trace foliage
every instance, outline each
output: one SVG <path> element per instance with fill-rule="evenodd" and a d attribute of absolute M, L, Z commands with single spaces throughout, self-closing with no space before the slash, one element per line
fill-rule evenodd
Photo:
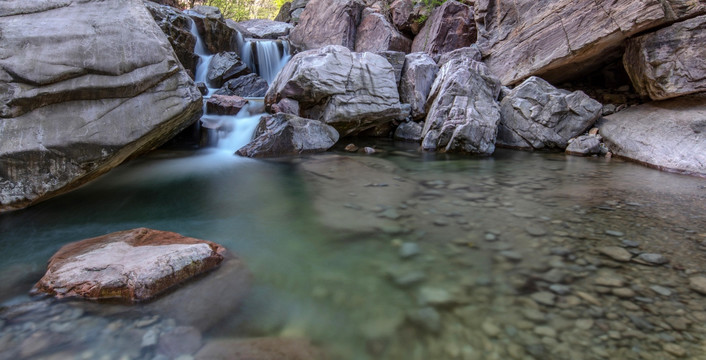
<path fill-rule="evenodd" d="M 237 22 L 252 19 L 274 19 L 280 8 L 287 0 L 179 0 L 185 8 L 191 8 L 197 5 L 205 5 L 218 7 L 225 18 L 232 19 Z"/>

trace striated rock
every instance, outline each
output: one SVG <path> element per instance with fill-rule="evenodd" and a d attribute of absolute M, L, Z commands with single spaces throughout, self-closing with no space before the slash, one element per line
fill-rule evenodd
<path fill-rule="evenodd" d="M 399 86 L 400 83 L 402 70 L 405 62 L 405 57 L 406 59 L 405 53 L 397 51 L 380 51 L 374 53 L 379 55 L 386 59 L 392 66 L 394 70 L 396 82 Z"/>
<path fill-rule="evenodd" d="M 390 12 L 394 26 L 400 31 L 409 35 L 414 35 L 418 34 L 422 27 L 422 17 L 424 9 L 421 3 L 416 3 L 412 0 L 394 0 L 390 6 Z"/>
<path fill-rule="evenodd" d="M 252 73 L 246 64 L 242 62 L 239 56 L 233 52 L 224 52 L 214 55 L 209 65 L 207 73 L 207 79 L 212 87 L 219 88 L 228 80 Z"/>
<path fill-rule="evenodd" d="M 213 94 L 207 101 L 206 104 L 207 114 L 230 115 L 236 115 L 249 101 L 239 96 L 217 95 Z"/>
<path fill-rule="evenodd" d="M 247 75 L 241 76 L 227 81 L 220 89 L 215 92 L 216 95 L 233 95 L 243 97 L 264 97 L 268 88 L 267 82 L 256 74 L 252 73 Z"/>
<path fill-rule="evenodd" d="M 223 260 L 224 247 L 211 242 L 185 237 L 179 234 L 142 228 L 138 228 L 71 243 L 62 247 L 49 261 L 47 272 L 33 289 L 33 293 L 45 293 L 59 298 L 74 297 L 96 300 L 116 298 L 131 301 L 147 300 L 176 285 L 218 266 Z"/>
<path fill-rule="evenodd" d="M 243 36 L 247 38 L 264 39 L 277 39 L 281 37 L 289 35 L 293 25 L 283 22 L 264 19 L 253 19 L 236 23 L 233 23 L 236 30 L 240 31 Z"/>
<path fill-rule="evenodd" d="M 643 96 L 648 96 L 654 100 L 661 100 L 694 93 L 706 91 L 706 46 L 706 15 L 674 24 L 666 28 L 628 40 L 623 62 L 626 70 L 636 90 Z"/>
<path fill-rule="evenodd" d="M 482 55 L 477 45 L 473 44 L 473 45 L 466 47 L 460 48 L 440 55 L 438 62 L 438 66 L 440 67 L 448 62 L 453 59 L 469 59 L 481 62 L 482 60 Z"/>
<path fill-rule="evenodd" d="M 476 42 L 476 28 L 473 19 L 473 8 L 454 0 L 448 0 L 442 5 L 435 9 L 413 41 L 411 52 L 425 52 L 431 55 L 442 54 L 460 48 L 469 46 Z"/>
<path fill-rule="evenodd" d="M 227 25 L 220 11 L 217 7 L 199 5 L 188 11 L 188 15 L 194 20 L 206 47 L 210 53 L 216 54 L 225 51 L 238 51 L 237 39 L 235 30 Z"/>
<path fill-rule="evenodd" d="M 425 53 L 414 53 L 406 55 L 399 88 L 401 102 L 411 104 L 411 116 L 415 119 L 419 120 L 426 116 L 426 101 L 439 69 L 437 65 L 429 55 Z"/>
<path fill-rule="evenodd" d="M 196 40 L 190 30 L 192 20 L 186 15 L 177 9 L 173 7 L 174 5 L 167 6 L 149 1 L 145 1 L 145 5 L 152 15 L 154 19 L 167 37 L 179 60 L 183 66 L 193 74 L 195 73 L 198 62 L 198 56 L 194 54 L 194 49 Z"/>
<path fill-rule="evenodd" d="M 706 96 L 697 95 L 634 106 L 599 120 L 598 126 L 606 144 L 614 155 L 634 160 L 647 165 L 665 170 L 706 175 Z"/>
<path fill-rule="evenodd" d="M 254 339 L 225 339 L 209 341 L 194 356 L 195 360 L 237 359 L 258 360 L 323 360 L 325 357 L 322 351 L 312 346 L 307 340 L 286 338 L 256 338 Z"/>
<path fill-rule="evenodd" d="M 327 151 L 336 143 L 339 137 L 338 133 L 334 128 L 319 121 L 299 117 L 292 114 L 278 113 L 274 115 L 262 117 L 254 135 L 254 140 L 236 152 L 238 155 L 250 157 L 274 157 Z"/>
<path fill-rule="evenodd" d="M 364 5 L 357 0 L 311 0 L 307 4 L 302 14 L 298 25 L 290 32 L 290 41 L 294 46 L 303 50 L 315 49 L 330 45 L 338 45 L 346 47 L 352 50 L 355 48 L 356 36 L 356 31 L 361 19 L 361 15 Z"/>
<path fill-rule="evenodd" d="M 588 134 L 590 135 L 583 135 L 576 138 L 569 142 L 569 144 L 566 149 L 565 152 L 570 155 L 584 156 L 598 154 L 602 151 L 600 145 L 603 138 L 599 135 Z"/>
<path fill-rule="evenodd" d="M 411 50 L 412 40 L 401 34 L 387 19 L 384 15 L 367 9 L 363 11 L 362 19 L 357 29 L 355 45 L 355 51 L 359 52 L 396 51 L 407 53 Z"/>
<path fill-rule="evenodd" d="M 291 10 L 292 3 L 290 2 L 285 2 L 280 8 L 280 9 L 277 15 L 273 21 L 289 23 L 292 19 L 291 14 Z"/>
<path fill-rule="evenodd" d="M 0 9 L 0 28 L 3 44 L 0 48 L 0 211 L 22 208 L 79 186 L 99 176 L 131 157 L 159 146 L 198 119 L 201 111 L 201 95 L 176 58 L 170 44 L 141 1 L 131 0 L 119 3 L 98 1 L 65 1 L 60 4 L 38 3 L 28 13 L 22 12 L 24 1 L 3 1 Z"/>
<path fill-rule="evenodd" d="M 322 121 L 334 127 L 343 136 L 351 135 L 396 119 L 404 119 L 410 111 L 400 103 L 393 68 L 383 57 L 370 53 L 354 53 L 342 46 L 328 46 L 320 49 L 305 51 L 294 56 L 279 74 L 268 91 L 265 100 L 268 107 L 286 98 L 298 101 L 300 108 L 300 112 L 303 117 Z"/>
<path fill-rule="evenodd" d="M 400 123 L 394 133 L 394 139 L 408 141 L 417 142 L 421 142 L 421 136 L 423 128 L 421 124 L 411 121 Z"/>
<path fill-rule="evenodd" d="M 554 148 L 565 149 L 568 144 L 568 140 L 584 132 L 593 125 L 600 116 L 603 106 L 580 91 L 572 92 L 556 88 L 547 82 L 537 77 L 531 77 L 511 91 L 501 102 L 502 121 L 498 131 L 497 143 L 504 146 L 527 149 L 533 149 Z"/>
<path fill-rule="evenodd" d="M 440 70 L 433 84 L 426 104 L 428 112 L 422 134 L 423 138 L 422 149 L 427 150 L 433 150 L 451 152 L 466 152 L 474 154 L 493 154 L 495 147 L 495 142 L 500 120 L 500 112 L 496 100 L 500 91 L 500 84 L 482 63 L 471 60 L 465 60 L 455 59 L 445 64 Z"/>
<path fill-rule="evenodd" d="M 689 17 L 706 11 L 706 3 L 681 0 L 627 0 L 618 2 L 607 0 L 592 1 L 586 0 L 521 0 L 510 2 L 499 0 L 477 0 L 474 4 L 475 17 L 478 28 L 478 44 L 491 71 L 496 74 L 505 85 L 517 84 L 531 75 L 539 76 L 552 82 L 559 82 L 593 70 L 605 63 L 619 59 L 624 40 L 638 33 L 677 19 Z"/>

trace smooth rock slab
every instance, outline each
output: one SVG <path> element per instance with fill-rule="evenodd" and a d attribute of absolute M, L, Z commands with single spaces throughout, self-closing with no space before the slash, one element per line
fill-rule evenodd
<path fill-rule="evenodd" d="M 183 236 L 175 233 L 142 228 L 113 233 L 64 245 L 49 261 L 47 272 L 31 291 L 36 294 L 44 293 L 61 298 L 71 297 L 95 300 L 104 299 L 119 299 L 131 301 L 138 301 L 150 299 L 162 292 L 191 278 L 214 268 L 222 262 L 225 248 L 215 243 Z"/>

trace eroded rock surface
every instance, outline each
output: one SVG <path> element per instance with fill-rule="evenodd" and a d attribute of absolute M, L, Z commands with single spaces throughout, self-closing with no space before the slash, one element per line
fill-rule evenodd
<path fill-rule="evenodd" d="M 217 7 L 199 5 L 188 11 L 188 13 L 195 22 L 206 47 L 210 53 L 215 54 L 224 51 L 238 51 L 237 39 L 235 30 L 227 25 L 223 16 Z"/>
<path fill-rule="evenodd" d="M 207 114 L 229 115 L 236 115 L 249 101 L 239 96 L 231 95 L 219 95 L 213 94 L 206 102 Z"/>
<path fill-rule="evenodd" d="M 265 79 L 254 73 L 246 75 L 237 77 L 233 79 L 226 81 L 220 89 L 214 93 L 218 95 L 234 95 L 242 97 L 264 97 L 268 89 L 268 85 Z"/>
<path fill-rule="evenodd" d="M 186 70 L 190 70 L 192 74 L 195 74 L 196 66 L 198 62 L 198 56 L 194 54 L 194 49 L 196 40 L 191 31 L 191 19 L 186 15 L 177 9 L 171 6 L 157 4 L 150 1 L 145 1 L 145 5 L 152 15 L 159 26 L 167 37 L 177 55 L 179 60 Z"/>
<path fill-rule="evenodd" d="M 246 64 L 242 62 L 239 56 L 233 52 L 224 52 L 214 55 L 208 67 L 207 76 L 207 80 L 212 87 L 219 88 L 228 80 L 252 73 Z"/>
<path fill-rule="evenodd" d="M 355 47 L 355 51 L 359 52 L 394 51 L 398 51 L 406 53 L 410 52 L 412 41 L 397 30 L 388 20 L 384 15 L 367 9 L 363 13 L 362 19 L 357 29 Z"/>
<path fill-rule="evenodd" d="M 403 103 L 407 103 L 411 105 L 411 116 L 415 119 L 419 120 L 426 116 L 426 101 L 439 68 L 432 58 L 427 53 L 414 53 L 406 55 L 401 77 L 399 91 L 400 89 L 400 98 Z"/>
<path fill-rule="evenodd" d="M 442 5 L 435 9 L 432 14 L 426 21 L 423 28 L 416 36 L 412 45 L 411 52 L 425 52 L 431 55 L 442 54 L 460 48 L 469 46 L 476 41 L 476 29 L 473 17 L 473 8 L 454 0 L 448 0 Z"/>
<path fill-rule="evenodd" d="M 290 32 L 290 40 L 292 44 L 301 49 L 306 50 L 319 48 L 329 45 L 340 45 L 353 50 L 355 46 L 357 28 L 360 23 L 364 6 L 359 0 L 310 0 L 301 14 L 299 24 Z"/>

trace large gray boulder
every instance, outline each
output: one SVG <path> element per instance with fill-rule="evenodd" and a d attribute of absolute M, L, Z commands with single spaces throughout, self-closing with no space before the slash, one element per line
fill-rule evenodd
<path fill-rule="evenodd" d="M 242 76 L 247 75 L 252 73 L 251 69 L 244 63 L 236 53 L 232 52 L 224 52 L 214 55 L 209 65 L 207 72 L 207 80 L 212 87 L 219 88 L 227 81 Z"/>
<path fill-rule="evenodd" d="M 253 19 L 236 23 L 232 23 L 236 30 L 240 31 L 243 36 L 247 38 L 264 39 L 277 39 L 281 37 L 289 35 L 293 25 L 283 22 L 264 19 Z"/>
<path fill-rule="evenodd" d="M 383 14 L 367 9 L 363 11 L 362 19 L 357 29 L 355 47 L 355 51 L 359 52 L 396 51 L 407 53 L 411 51 L 412 41 L 396 29 Z"/>
<path fill-rule="evenodd" d="M 539 77 L 531 77 L 511 91 L 501 102 L 502 121 L 498 130 L 497 144 L 509 147 L 527 149 L 539 149 L 552 148 L 565 149 L 568 144 L 569 139 L 581 134 L 591 127 L 601 115 L 602 105 L 589 97 L 581 91 L 571 92 L 556 88 Z"/>
<path fill-rule="evenodd" d="M 268 157 L 275 157 L 319 152 L 323 152 L 329 149 L 338 141 L 339 135 L 334 128 L 317 120 L 306 119 L 290 114 L 278 113 L 274 115 L 262 117 L 256 130 L 254 139 L 247 145 L 236 152 L 238 155 L 257 158 Z"/>
<path fill-rule="evenodd" d="M 696 95 L 640 105 L 629 108 L 601 119 L 597 125 L 604 140 L 613 154 L 664 170 L 695 174 L 706 176 L 706 95 Z"/>
<path fill-rule="evenodd" d="M 167 37 L 182 65 L 193 74 L 195 74 L 199 56 L 194 54 L 194 50 L 196 39 L 191 32 L 191 27 L 192 21 L 189 17 L 179 10 L 171 6 L 162 5 L 149 1 L 145 1 L 145 5 L 150 12 L 157 23 Z"/>
<path fill-rule="evenodd" d="M 385 58 L 372 53 L 355 53 L 342 46 L 328 46 L 320 49 L 305 51 L 294 56 L 279 74 L 268 90 L 265 100 L 268 108 L 286 98 L 298 101 L 301 116 L 322 121 L 334 127 L 343 136 L 360 133 L 365 130 L 396 119 L 404 119 L 409 113 L 409 108 L 404 106 L 400 102 L 393 68 Z"/>
<path fill-rule="evenodd" d="M 495 149 L 495 143 L 500 117 L 499 107 L 496 101 L 500 91 L 501 86 L 499 82 L 482 63 L 467 59 L 454 59 L 442 66 L 432 86 L 427 103 L 428 112 L 422 134 L 423 138 L 422 146 L 424 150 L 446 152 L 463 152 L 486 155 L 492 154 Z"/>
<path fill-rule="evenodd" d="M 310 0 L 306 5 L 298 24 L 290 33 L 290 42 L 296 47 L 303 50 L 315 49 L 330 45 L 340 45 L 353 50 L 355 46 L 357 28 L 361 20 L 361 14 L 364 6 L 359 0 Z"/>
<path fill-rule="evenodd" d="M 643 96 L 648 96 L 654 100 L 661 100 L 694 93 L 706 91 L 706 37 L 706 15 L 674 24 L 661 30 L 637 37 L 628 41 L 623 61 L 626 70 L 629 75 L 636 90 Z"/>
<path fill-rule="evenodd" d="M 0 211 L 22 208 L 74 188 L 99 176 L 131 157 L 159 146 L 198 119 L 202 105 L 200 93 L 177 59 L 170 44 L 141 1 L 131 0 L 120 2 L 95 1 L 31 2 L 14 0 L 0 3 L 0 28 L 2 43 L 0 54 Z"/>
<path fill-rule="evenodd" d="M 425 52 L 432 55 L 442 54 L 460 48 L 467 47 L 476 42 L 476 27 L 473 18 L 473 8 L 455 0 L 448 0 L 442 5 L 435 9 L 425 23 L 423 27 L 414 39 L 411 50 L 413 52 Z"/>
<path fill-rule="evenodd" d="M 432 58 L 428 54 L 419 52 L 406 55 L 401 77 L 399 91 L 400 89 L 400 98 L 402 102 L 411 105 L 411 116 L 418 120 L 424 118 L 426 114 L 426 101 L 439 68 Z"/>
<path fill-rule="evenodd" d="M 594 0 L 477 0 L 474 4 L 475 17 L 478 30 L 478 44 L 484 55 L 484 60 L 488 66 L 501 80 L 504 85 L 514 85 L 533 75 L 539 76 L 553 82 L 559 82 L 593 70 L 608 61 L 619 60 L 625 40 L 636 34 L 672 21 L 691 17 L 706 12 L 706 3 L 702 1 L 668 0 L 626 0 L 622 1 Z"/>

